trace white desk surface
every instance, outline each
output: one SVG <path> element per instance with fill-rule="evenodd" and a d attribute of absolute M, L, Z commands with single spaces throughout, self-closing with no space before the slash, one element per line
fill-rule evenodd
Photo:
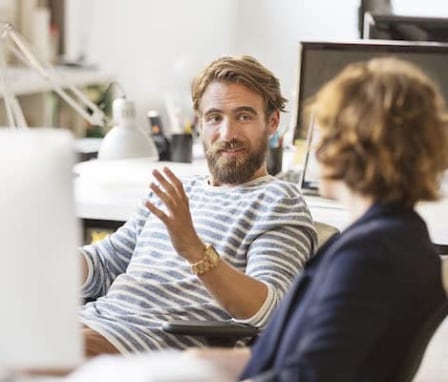
<path fill-rule="evenodd" d="M 204 160 L 197 161 L 191 163 L 158 162 L 147 159 L 130 159 L 128 160 L 106 161 L 93 160 L 79 163 L 75 165 L 74 172 L 80 175 L 75 178 L 75 194 L 78 217 L 86 219 L 96 219 L 103 220 L 124 221 L 129 218 L 149 191 L 149 184 L 152 179 L 152 169 L 162 169 L 165 165 L 170 167 L 178 176 L 185 176 L 201 174 L 206 174 L 208 170 Z"/>
<path fill-rule="evenodd" d="M 103 161 L 94 160 L 80 163 L 75 166 L 75 173 L 80 174 L 75 179 L 75 194 L 78 218 L 119 221 L 125 221 L 130 217 L 146 194 L 152 177 L 151 171 L 156 168 L 160 169 L 165 165 L 169 167 L 179 176 L 185 176 L 209 173 L 205 160 L 196 160 L 192 163 L 156 162 L 143 159 L 131 159 L 133 160 Z M 427 223 L 433 242 L 442 245 L 448 245 L 448 195 L 439 202 L 426 202 L 418 205 L 417 210 Z M 315 220 L 330 224 L 342 230 L 349 224 L 349 217 L 347 211 L 334 201 L 328 201 L 322 198 L 305 196 L 312 215 Z"/>

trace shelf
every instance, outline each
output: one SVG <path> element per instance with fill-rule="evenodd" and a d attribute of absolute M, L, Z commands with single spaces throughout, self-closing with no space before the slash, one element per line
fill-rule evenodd
<path fill-rule="evenodd" d="M 18 67 L 10 67 L 7 72 L 8 84 L 12 93 L 16 95 L 29 126 L 63 127 L 72 130 L 76 137 L 85 137 L 88 124 L 63 100 L 54 93 L 51 84 L 43 78 L 35 71 L 31 69 Z M 73 86 L 82 91 L 87 91 L 90 93 L 93 87 L 106 87 L 110 82 L 114 81 L 114 75 L 94 68 L 78 67 L 55 67 L 54 72 L 58 82 L 63 87 Z M 4 103 L 0 101 L 0 126 L 7 126 L 7 121 Z M 97 89 L 96 94 L 100 94 L 101 90 Z M 95 102 L 95 96 L 89 97 Z M 0 98 L 4 97 L 1 90 Z"/>
<path fill-rule="evenodd" d="M 7 76 L 11 91 L 17 96 L 30 95 L 38 93 L 49 92 L 53 90 L 49 82 L 44 79 L 37 73 L 33 70 L 25 68 L 9 67 Z M 103 72 L 96 69 L 82 68 L 56 67 L 54 71 L 61 84 L 66 86 L 71 85 L 80 88 L 95 84 L 101 84 L 110 82 L 114 80 L 114 76 L 112 74 Z M 3 93 L 0 93 L 0 97 L 3 97 Z"/>

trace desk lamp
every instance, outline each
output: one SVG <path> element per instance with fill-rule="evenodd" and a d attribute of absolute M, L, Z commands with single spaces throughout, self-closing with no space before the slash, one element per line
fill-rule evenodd
<path fill-rule="evenodd" d="M 0 77 L 8 123 L 11 128 L 24 129 L 28 128 L 24 115 L 17 98 L 11 89 L 7 78 L 6 47 L 10 50 L 15 56 L 32 69 L 36 71 L 43 79 L 49 82 L 53 90 L 79 114 L 91 124 L 110 128 L 111 121 L 100 108 L 78 89 L 68 83 L 64 85 L 56 75 L 52 66 L 39 60 L 23 36 L 18 33 L 10 23 L 0 22 Z M 135 107 L 133 102 L 124 98 L 118 98 L 113 103 L 113 119 L 114 125 L 104 138 L 98 154 L 99 159 L 118 159 L 144 157 L 158 158 L 157 150 L 149 135 L 135 125 Z"/>

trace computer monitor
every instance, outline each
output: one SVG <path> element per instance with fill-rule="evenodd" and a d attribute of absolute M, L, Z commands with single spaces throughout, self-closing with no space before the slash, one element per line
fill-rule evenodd
<path fill-rule="evenodd" d="M 400 40 L 415 41 L 448 42 L 448 18 L 424 17 L 405 16 L 390 14 L 378 14 L 365 11 L 363 21 L 363 28 L 361 31 L 361 37 L 365 39 Z"/>
<path fill-rule="evenodd" d="M 392 11 L 392 7 L 391 0 L 360 0 L 360 4 L 358 8 L 358 24 L 359 36 L 362 38 L 364 27 L 364 16 L 366 12 L 374 13 L 387 14 L 391 14 L 393 10 Z"/>
<path fill-rule="evenodd" d="M 448 100 L 448 51 L 448 44 L 387 41 L 373 40 L 362 40 L 354 42 L 300 42 L 297 90 L 297 96 L 295 108 L 295 116 L 296 124 L 293 136 L 295 143 L 297 139 L 306 139 L 309 126 L 309 122 L 304 112 L 304 106 L 307 99 L 317 92 L 322 85 L 334 77 L 349 63 L 368 60 L 374 57 L 391 56 L 411 61 L 423 69 L 438 85 L 444 97 Z"/>
<path fill-rule="evenodd" d="M 78 310 L 80 302 L 79 292 L 81 279 L 78 246 L 80 242 L 80 229 L 75 210 L 73 183 L 74 143 L 68 130 L 35 128 L 26 130 L 12 130 L 8 128 L 0 128 L 0 209 L 1 213 L 0 228 L 0 298 L 2 306 L 0 333 L 0 378 L 8 370 L 26 369 L 41 370 L 73 368 L 82 361 L 82 345 Z"/>

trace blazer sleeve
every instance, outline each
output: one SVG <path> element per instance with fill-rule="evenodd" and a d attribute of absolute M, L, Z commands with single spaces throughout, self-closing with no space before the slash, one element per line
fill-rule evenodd
<path fill-rule="evenodd" d="M 289 323 L 283 337 L 288 337 L 288 330 L 294 330 L 301 325 L 305 325 L 304 334 L 295 346 L 291 348 L 282 366 L 252 379 L 256 381 L 352 381 L 367 355 L 367 351 L 384 332 L 393 306 L 392 288 L 394 276 L 394 268 L 391 264 L 384 247 L 381 249 L 381 243 L 367 243 L 363 241 L 351 241 L 333 254 L 325 267 L 325 272 L 319 272 L 319 279 L 315 280 L 318 287 L 313 289 L 304 323 Z"/>

